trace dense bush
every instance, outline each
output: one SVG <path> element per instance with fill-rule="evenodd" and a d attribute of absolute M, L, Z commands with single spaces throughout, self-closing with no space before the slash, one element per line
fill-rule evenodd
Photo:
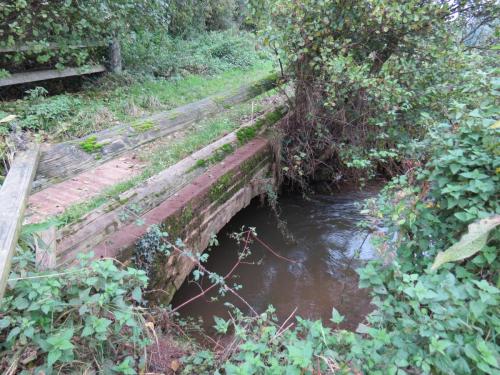
<path fill-rule="evenodd" d="M 488 53 L 477 54 L 455 43 L 454 22 L 445 20 L 466 4 L 430 2 L 331 2 L 255 1 L 271 7 L 265 40 L 283 61 L 286 73 L 296 80 L 296 103 L 285 134 L 284 148 L 294 146 L 289 155 L 284 155 L 286 173 L 307 176 L 328 159 L 351 169 L 364 170 L 368 175 L 390 163 L 396 167 L 392 172 L 402 172 L 369 207 L 387 230 L 377 241 L 382 259 L 369 263 L 359 271 L 361 287 L 371 288 L 375 309 L 355 333 L 327 328 L 325 322 L 297 319 L 295 329 L 279 327 L 271 309 L 258 317 L 248 317 L 237 310 L 230 321 L 216 320 L 216 328 L 221 334 L 232 333 L 240 346 L 219 353 L 208 351 L 187 358 L 187 371 L 210 373 L 221 367 L 229 374 L 293 373 L 442 374 L 491 374 L 500 372 L 500 346 L 498 340 L 500 329 L 500 261 L 498 257 L 500 213 L 498 198 L 500 194 L 498 139 L 498 73 Z M 470 2 L 467 9 L 488 13 L 480 2 Z M 331 321 L 336 325 L 343 319 L 334 308 Z"/>
<path fill-rule="evenodd" d="M 81 65 L 89 61 L 91 50 L 72 47 L 91 42 L 107 42 L 114 36 L 136 29 L 143 29 L 153 25 L 157 27 L 166 26 L 166 13 L 167 2 L 162 0 L 122 1 L 97 0 L 91 1 L 59 1 L 18 0 L 2 3 L 0 10 L 0 47 L 11 47 L 27 45 L 32 48 L 28 51 L 20 51 L 0 55 L 0 67 L 11 71 L 20 65 L 33 63 L 42 64 L 50 64 L 59 67 L 67 63 Z M 57 50 L 49 48 L 51 43 L 58 46 Z"/>
<path fill-rule="evenodd" d="M 486 58 L 457 43 L 457 30 L 465 19 L 476 16 L 478 21 L 491 22 L 498 14 L 499 7 L 491 2 L 475 1 L 462 2 L 416 1 L 393 2 L 384 0 L 368 1 L 322 1 L 252 0 L 254 14 L 261 23 L 263 41 L 274 51 L 281 61 L 286 75 L 295 80 L 295 105 L 290 117 L 282 154 L 286 167 L 285 174 L 293 181 L 312 176 L 318 167 L 328 161 L 332 171 L 344 177 L 369 177 L 378 172 L 393 176 L 405 171 L 404 160 L 407 155 L 407 145 L 414 140 L 425 137 L 428 123 L 425 113 L 439 122 L 444 119 L 443 113 L 457 96 L 466 97 L 469 93 L 462 91 L 464 80 L 469 80 L 470 88 L 481 81 L 481 72 Z"/>
<path fill-rule="evenodd" d="M 170 16 L 169 23 L 169 32 L 174 36 L 179 36 L 183 37 L 204 32 L 205 31 L 224 30 L 238 25 L 245 10 L 244 2 L 240 0 L 172 0 L 169 5 L 169 12 Z"/>
<path fill-rule="evenodd" d="M 80 66 L 92 62 L 106 59 L 106 49 L 101 46 L 88 48 L 74 48 L 78 46 L 100 42 L 106 45 L 113 37 L 128 38 L 131 32 L 146 33 L 151 32 L 183 38 L 215 30 L 224 30 L 240 26 L 247 8 L 243 0 L 162 0 L 120 1 L 98 0 L 88 2 L 68 1 L 54 1 L 48 2 L 31 0 L 27 1 L 11 1 L 0 8 L 0 47 L 30 46 L 28 50 L 18 51 L 0 54 L 0 75 L 34 66 L 42 65 L 59 67 L 68 64 Z M 139 43 L 148 39 L 144 35 L 145 39 L 135 40 Z M 57 49 L 52 48 L 56 44 Z"/>
<path fill-rule="evenodd" d="M 188 39 L 173 38 L 166 34 L 144 31 L 133 35 L 123 43 L 123 55 L 126 68 L 136 71 L 140 71 L 158 76 L 165 77 L 194 73 L 203 74 L 212 74 L 234 68 L 247 68 L 255 64 L 261 57 L 255 50 L 255 38 L 250 33 L 232 31 L 204 33 Z"/>

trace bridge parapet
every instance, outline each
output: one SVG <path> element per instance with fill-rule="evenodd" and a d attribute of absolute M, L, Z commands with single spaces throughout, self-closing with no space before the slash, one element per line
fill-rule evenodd
<path fill-rule="evenodd" d="M 128 263 L 135 255 L 136 245 L 152 225 L 156 225 L 169 234 L 169 240 L 175 241 L 178 237 L 194 253 L 202 253 L 207 247 L 212 235 L 218 233 L 230 220 L 238 212 L 249 204 L 252 199 L 269 191 L 274 185 L 272 152 L 267 138 L 259 136 L 238 148 L 218 163 L 209 168 L 197 168 L 195 163 L 229 142 L 237 142 L 236 133 L 232 133 L 151 179 L 146 183 L 120 197 L 121 202 L 113 202 L 89 214 L 80 221 L 59 231 L 56 252 L 57 264 L 72 263 L 78 254 L 93 251 L 96 257 L 113 257 Z M 194 262 L 187 257 L 174 254 L 168 257 L 158 253 L 150 266 L 150 289 L 163 289 L 154 299 L 167 304 L 194 266 Z M 134 217 L 123 218 L 128 202 L 138 202 L 144 212 Z"/>
<path fill-rule="evenodd" d="M 178 193 L 174 199 L 168 200 L 147 214 L 145 219 L 148 224 L 161 223 L 161 229 L 167 232 L 170 240 L 181 239 L 189 250 L 196 254 L 204 251 L 208 247 L 211 237 L 222 229 L 237 213 L 248 205 L 253 198 L 263 195 L 270 189 L 274 189 L 275 180 L 273 176 L 272 158 L 269 143 L 266 138 L 257 138 L 238 150 L 221 164 L 217 165 L 196 179 Z M 158 254 L 151 269 L 149 289 L 154 290 L 163 290 L 152 297 L 155 301 L 168 303 L 194 267 L 195 263 L 187 256 L 177 253 L 173 253 L 168 257 Z M 146 234 L 137 228 L 130 227 L 124 230 L 129 235 Z M 124 245 L 122 255 L 128 256 Z"/>

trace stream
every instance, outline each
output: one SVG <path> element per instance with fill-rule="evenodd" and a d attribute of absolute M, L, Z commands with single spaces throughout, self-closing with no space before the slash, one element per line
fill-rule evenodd
<path fill-rule="evenodd" d="M 278 319 L 283 322 L 296 307 L 296 315 L 311 319 L 321 319 L 328 325 L 333 306 L 346 318 L 340 328 L 354 330 L 372 308 L 368 291 L 357 289 L 358 279 L 355 271 L 362 263 L 376 256 L 367 232 L 356 226 L 363 218 L 358 205 L 364 200 L 377 194 L 379 186 L 373 185 L 361 190 L 345 187 L 332 195 L 317 194 L 304 198 L 299 194 L 285 194 L 279 198 L 281 218 L 286 221 L 288 230 L 295 237 L 293 242 L 287 241 L 277 228 L 277 220 L 271 209 L 256 199 L 229 222 L 217 236 L 219 244 L 210 251 L 206 268 L 223 276 L 235 265 L 238 255 L 238 243 L 228 235 L 235 232 L 240 232 L 242 227 L 254 227 L 259 237 L 279 255 L 291 259 L 293 263 L 275 256 L 263 246 L 256 242 L 251 245 L 252 253 L 234 273 L 235 277 L 228 279 L 229 285 L 240 284 L 244 287 L 237 292 L 260 314 L 271 304 L 276 308 Z M 180 309 L 181 316 L 201 317 L 205 328 L 210 330 L 214 323 L 213 316 L 229 318 L 223 302 L 229 302 L 248 313 L 248 308 L 235 297 L 229 294 L 212 302 L 212 297 L 218 297 L 215 289 Z M 188 279 L 175 295 L 172 305 L 177 306 L 200 293 L 200 286 Z M 201 284 L 204 289 L 211 285 L 208 280 L 202 280 Z"/>

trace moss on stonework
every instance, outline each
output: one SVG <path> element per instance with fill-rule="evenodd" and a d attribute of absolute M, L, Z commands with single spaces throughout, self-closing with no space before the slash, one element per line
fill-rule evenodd
<path fill-rule="evenodd" d="M 245 179 L 251 178 L 252 176 L 252 172 L 254 172 L 256 167 L 265 159 L 267 158 L 267 154 L 265 153 L 261 153 L 261 154 L 253 156 L 244 162 L 240 165 L 240 169 L 244 175 Z"/>
<path fill-rule="evenodd" d="M 251 94 L 253 95 L 257 95 L 261 93 L 269 90 L 276 87 L 278 85 L 279 81 L 279 77 L 277 73 L 272 73 L 263 79 L 252 85 L 251 90 Z"/>
<path fill-rule="evenodd" d="M 193 210 L 191 204 L 189 204 L 183 208 L 180 214 L 174 215 L 170 217 L 163 222 L 162 227 L 169 235 L 171 239 L 181 238 L 185 231 L 187 227 L 193 218 Z"/>
<path fill-rule="evenodd" d="M 223 160 L 226 156 L 234 151 L 234 146 L 228 142 L 216 150 L 211 156 L 205 159 L 198 159 L 192 167 L 187 170 L 187 173 L 191 172 L 196 169 L 209 166 L 217 163 Z"/>
<path fill-rule="evenodd" d="M 274 111 L 268 113 L 261 118 L 256 121 L 253 125 L 241 128 L 236 134 L 239 144 L 242 145 L 248 142 L 256 137 L 256 136 L 262 128 L 273 125 L 283 117 L 284 113 L 282 108 L 279 108 Z"/>
<path fill-rule="evenodd" d="M 104 145 L 103 143 L 99 143 L 96 136 L 91 136 L 79 143 L 80 148 L 84 151 L 88 153 L 94 153 L 100 151 Z"/>
<path fill-rule="evenodd" d="M 153 121 L 149 120 L 148 120 L 140 122 L 141 121 L 137 121 L 131 124 L 132 127 L 135 131 L 140 133 L 145 132 L 152 129 L 154 126 L 154 125 Z"/>
<path fill-rule="evenodd" d="M 231 171 L 220 177 L 216 184 L 210 189 L 209 193 L 209 197 L 212 202 L 214 202 L 220 200 L 228 191 L 232 184 L 234 173 L 235 172 Z"/>

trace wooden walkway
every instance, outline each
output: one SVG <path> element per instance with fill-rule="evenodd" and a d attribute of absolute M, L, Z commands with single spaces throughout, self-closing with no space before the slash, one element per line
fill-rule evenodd
<path fill-rule="evenodd" d="M 26 218 L 26 223 L 35 223 L 40 222 L 48 218 L 62 213 L 69 207 L 75 204 L 81 203 L 99 195 L 108 188 L 121 182 L 128 180 L 141 172 L 145 164 L 137 159 L 135 151 L 81 173 L 69 179 L 54 185 L 49 186 L 45 189 L 35 193 L 29 197 L 28 206 L 28 210 Z"/>

